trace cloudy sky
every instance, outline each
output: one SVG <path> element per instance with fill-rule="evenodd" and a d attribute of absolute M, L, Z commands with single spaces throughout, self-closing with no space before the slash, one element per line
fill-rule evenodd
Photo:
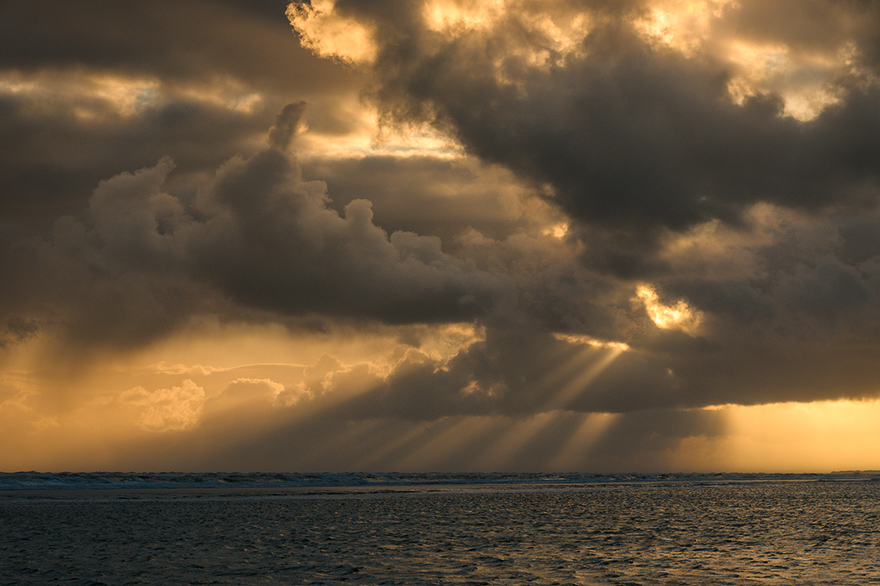
<path fill-rule="evenodd" d="M 0 6 L 0 470 L 567 471 L 815 471 L 880 468 L 880 79 L 880 5 L 862 0 L 420 0 L 250 0 L 160 0 L 137 2 L 32 0 Z"/>

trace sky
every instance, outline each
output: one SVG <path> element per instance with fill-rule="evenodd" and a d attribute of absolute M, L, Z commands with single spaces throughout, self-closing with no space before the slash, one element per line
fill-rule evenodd
<path fill-rule="evenodd" d="M 458 0 L 160 0 L 137 2 L 35 0 L 0 4 L 0 449 L 0 470 L 60 471 L 743 471 L 798 472 L 880 469 L 880 100 L 880 4 L 862 0 Z"/>

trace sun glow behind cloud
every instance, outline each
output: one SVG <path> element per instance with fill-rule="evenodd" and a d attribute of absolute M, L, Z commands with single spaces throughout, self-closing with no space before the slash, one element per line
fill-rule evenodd
<path fill-rule="evenodd" d="M 0 384 L 5 390 L 0 403 L 3 442 L 27 441 L 27 447 L 4 461 L 4 469 L 56 467 L 62 463 L 84 469 L 120 466 L 131 447 L 174 437 L 216 442 L 219 446 L 244 434 L 257 438 L 285 420 L 289 426 L 321 414 L 310 407 L 315 397 L 303 394 L 298 402 L 282 401 L 285 392 L 296 390 L 308 368 L 321 377 L 321 354 L 330 351 L 354 361 L 372 353 L 375 364 L 361 372 L 380 376 L 404 355 L 386 352 L 390 338 L 348 340 L 347 347 L 325 337 L 295 345 L 281 332 L 236 329 L 214 337 L 211 347 L 194 345 L 187 356 L 185 338 L 178 341 L 184 351 L 172 352 L 170 346 L 156 347 L 136 358 L 145 364 L 159 356 L 175 355 L 198 367 L 156 365 L 139 371 L 118 362 L 111 372 L 102 369 L 69 384 L 68 393 L 81 386 L 90 388 L 90 400 L 68 412 L 43 412 L 43 384 L 25 371 L 7 370 Z M 579 413 L 565 410 L 565 397 L 549 398 L 547 411 L 527 416 L 452 416 L 425 422 L 372 419 L 350 423 L 290 465 L 317 466 L 342 449 L 351 452 L 339 465 L 422 471 L 450 465 L 465 470 L 600 470 L 616 461 L 593 451 L 627 414 Z M 880 400 L 774 404 L 750 406 L 724 405 L 709 408 L 727 423 L 715 436 L 689 435 L 669 445 L 655 461 L 658 470 L 821 471 L 850 468 L 878 468 Z M 607 365 L 627 351 L 626 346 L 585 337 L 559 336 L 561 340 L 584 345 L 583 354 L 556 366 L 546 382 L 548 387 L 589 393 L 589 384 Z M 467 325 L 451 326 L 425 338 L 421 349 L 441 360 L 480 340 L 480 333 Z M 235 364 L 237 359 L 290 357 L 294 354 L 303 360 L 298 364 Z M 355 363 L 327 362 L 326 372 L 353 376 Z M 334 376 L 324 376 L 325 393 L 334 393 Z M 244 415 L 250 423 L 237 431 L 230 427 L 233 418 L 240 424 Z M 357 396 L 346 392 L 338 398 L 345 402 Z M 636 445 L 650 454 L 649 445 Z M 46 449 L 54 444 L 66 449 Z"/>
<path fill-rule="evenodd" d="M 501 79 L 505 62 L 511 57 L 515 57 L 532 67 L 543 67 L 572 55 L 583 55 L 582 42 L 589 32 L 591 18 L 588 13 L 557 10 L 548 5 L 545 10 L 531 10 L 528 16 L 517 20 L 518 24 L 533 42 L 533 45 L 509 45 L 495 63 Z M 503 26 L 524 8 L 523 4 L 514 0 L 497 0 L 476 4 L 459 0 L 430 0 L 424 6 L 423 13 L 427 29 L 448 37 L 476 33 L 491 33 L 493 28 Z"/>
<path fill-rule="evenodd" d="M 434 0 L 425 3 L 423 10 L 425 21 L 429 29 L 438 32 L 454 33 L 458 31 L 489 28 L 505 14 L 505 0 L 492 0 L 478 3 L 464 2 L 457 0 Z"/>
<path fill-rule="evenodd" d="M 654 288 L 649 285 L 640 285 L 637 289 L 637 296 L 642 302 L 648 315 L 657 326 L 662 329 L 676 328 L 690 334 L 695 333 L 703 320 L 703 316 L 700 311 L 692 309 L 685 301 L 681 300 L 672 305 L 662 303 Z"/>
<path fill-rule="evenodd" d="M 723 16 L 724 8 L 736 6 L 735 0 L 710 0 L 706 1 L 678 0 L 659 0 L 646 9 L 645 14 L 635 21 L 635 27 L 649 42 L 652 46 L 675 50 L 692 57 L 699 53 L 712 34 L 712 21 Z"/>
<path fill-rule="evenodd" d="M 729 467 L 753 471 L 788 471 L 792 472 L 867 469 L 880 469 L 880 428 L 876 425 L 880 417 L 880 399 L 863 401 L 827 401 L 808 403 L 780 403 L 756 406 L 724 406 L 723 410 L 728 420 L 729 430 L 724 442 L 724 451 Z"/>
<path fill-rule="evenodd" d="M 864 78 L 872 77 L 869 71 L 856 68 L 856 52 L 851 42 L 844 42 L 834 49 L 808 49 L 792 46 L 782 41 L 772 42 L 756 40 L 743 35 L 739 31 L 724 26 L 725 18 L 734 17 L 742 6 L 734 0 L 691 1 L 687 0 L 657 0 L 636 23 L 636 28 L 652 46 L 659 50 L 675 51 L 694 59 L 714 59 L 726 65 L 731 75 L 727 85 L 729 93 L 734 102 L 741 105 L 750 97 L 767 93 L 779 95 L 784 102 L 784 114 L 805 122 L 816 117 L 826 108 L 838 102 L 840 96 L 832 87 L 832 82 L 841 75 L 857 75 Z"/>
<path fill-rule="evenodd" d="M 632 27 L 656 50 L 676 52 L 696 61 L 711 60 L 723 65 L 730 75 L 727 84 L 729 98 L 741 106 L 751 97 L 769 94 L 780 96 L 784 104 L 783 114 L 802 121 L 813 119 L 829 106 L 838 102 L 840 97 L 831 85 L 838 76 L 855 74 L 868 79 L 869 71 L 855 71 L 855 49 L 849 42 L 832 49 L 805 49 L 780 42 L 769 42 L 753 39 L 724 24 L 742 9 L 736 0 L 657 0 L 633 17 Z M 561 8 L 551 2 L 540 7 L 511 0 L 498 0 L 475 4 L 452 0 L 430 0 L 423 5 L 424 27 L 442 41 L 461 38 L 471 34 L 489 35 L 515 19 L 523 33 L 516 41 L 507 43 L 494 64 L 498 80 L 524 91 L 522 72 L 513 73 L 509 64 L 515 59 L 528 68 L 540 69 L 585 55 L 584 41 L 590 33 L 596 14 L 586 9 Z M 292 25 L 299 33 L 305 46 L 319 55 L 362 65 L 374 63 L 377 56 L 373 29 L 336 9 L 334 0 L 321 0 L 310 4 L 290 3 L 287 14 Z"/>
<path fill-rule="evenodd" d="M 86 122 L 111 116 L 128 117 L 136 116 L 148 108 L 155 108 L 172 99 L 193 101 L 246 114 L 252 113 L 261 104 L 263 97 L 237 80 L 226 77 L 217 78 L 208 83 L 181 84 L 165 86 L 157 78 L 128 76 L 108 73 L 84 73 L 70 74 L 41 72 L 34 74 L 12 73 L 0 74 L 0 96 L 7 94 L 27 97 L 34 108 L 49 107 L 54 103 L 71 103 L 71 112 L 81 121 Z"/>
<path fill-rule="evenodd" d="M 849 59 L 846 55 L 848 48 L 843 46 L 837 54 L 809 53 L 796 53 L 784 44 L 757 44 L 732 40 L 727 45 L 726 55 L 738 74 L 729 81 L 728 89 L 735 102 L 741 104 L 750 97 L 760 92 L 776 92 L 783 98 L 785 105 L 785 114 L 802 121 L 812 120 L 827 107 L 838 102 L 839 96 L 829 86 L 834 77 L 844 71 Z"/>
<path fill-rule="evenodd" d="M 431 157 L 450 160 L 462 157 L 462 148 L 454 140 L 428 127 L 410 128 L 383 128 L 376 111 L 363 103 L 347 105 L 350 130 L 344 135 L 324 134 L 317 132 L 305 132 L 297 138 L 297 147 L 301 151 L 299 158 L 307 160 L 337 159 L 335 160 L 385 156 L 392 157 Z"/>
<path fill-rule="evenodd" d="M 335 58 L 354 63 L 364 63 L 373 61 L 376 56 L 376 47 L 371 38 L 372 31 L 362 23 L 339 13 L 335 8 L 335 0 L 312 0 L 309 4 L 293 2 L 287 7 L 287 15 L 291 24 L 300 35 L 303 46 L 323 56 Z"/>

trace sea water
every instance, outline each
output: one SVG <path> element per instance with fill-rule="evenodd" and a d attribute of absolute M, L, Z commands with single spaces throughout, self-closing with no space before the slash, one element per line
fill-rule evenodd
<path fill-rule="evenodd" d="M 0 473 L 0 584 L 143 585 L 204 584 L 359 584 L 424 585 L 428 584 L 729 585 L 852 585 L 880 583 L 880 484 L 870 476 L 711 476 L 373 475 L 141 475 L 130 474 L 48 475 Z"/>

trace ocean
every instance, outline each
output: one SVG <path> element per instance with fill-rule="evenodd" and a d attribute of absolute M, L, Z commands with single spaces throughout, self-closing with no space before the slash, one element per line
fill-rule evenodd
<path fill-rule="evenodd" d="M 880 481 L 872 474 L 795 475 L 365 474 L 73 474 L 0 473 L 0 584 L 137 585 L 215 584 L 244 585 L 366 584 L 408 585 L 855 585 L 880 583 Z"/>

